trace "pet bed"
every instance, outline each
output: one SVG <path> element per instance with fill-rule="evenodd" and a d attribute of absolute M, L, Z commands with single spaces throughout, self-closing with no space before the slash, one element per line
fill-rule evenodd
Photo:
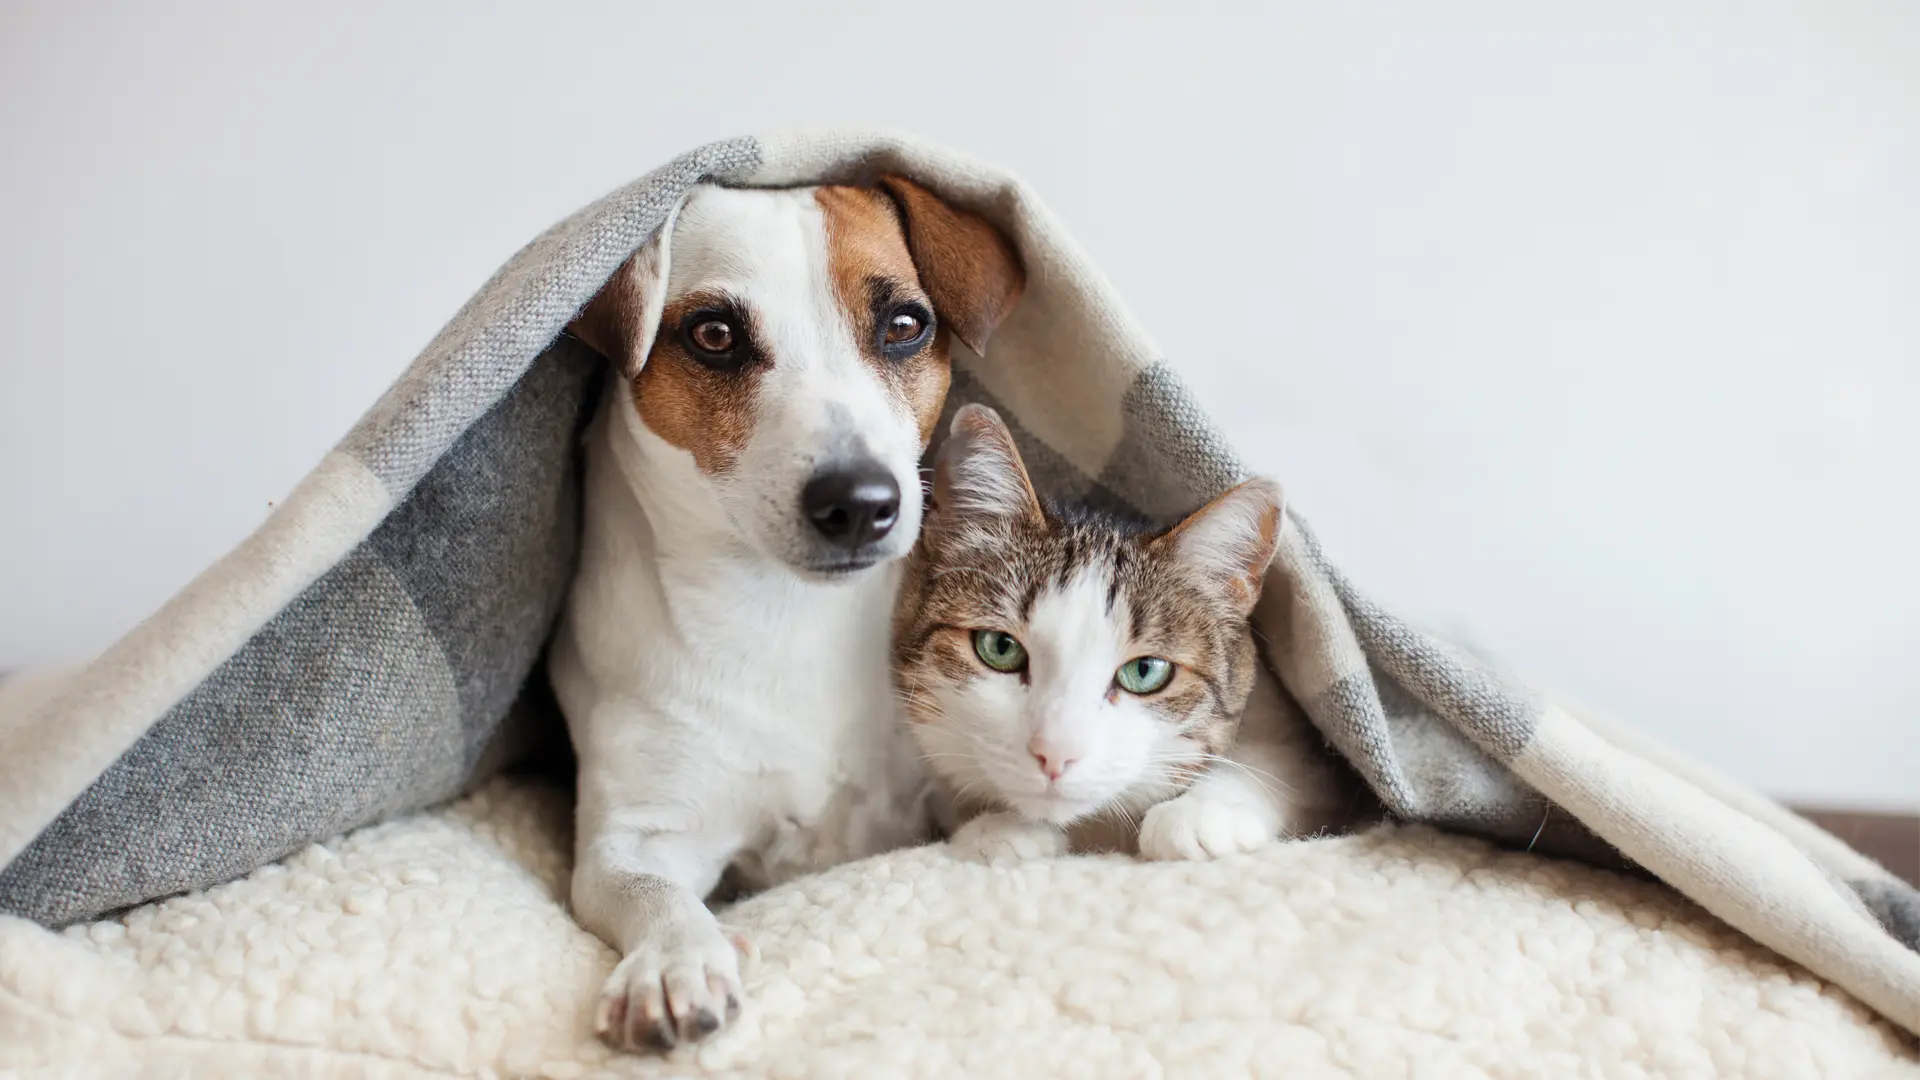
<path fill-rule="evenodd" d="M 713 1044 L 664 1059 L 612 1053 L 590 1034 L 591 1007 L 615 955 L 566 915 L 570 801 L 564 790 L 500 778 L 455 805 L 313 846 L 246 879 L 56 934 L 0 929 L 0 1057 L 78 1072 L 239 1076 L 848 1077 L 1289 1077 L 1637 1077 L 1810 1078 L 1920 1075 L 1902 1035 L 1853 1000 L 1739 935 L 1662 885 L 1415 827 L 1386 827 L 1363 835 L 1296 842 L 1210 864 L 1141 864 L 1115 857 L 1052 860 L 1006 869 L 956 861 L 937 846 L 872 859 L 750 899 L 727 914 L 759 947 L 742 969 L 752 1006 Z"/>

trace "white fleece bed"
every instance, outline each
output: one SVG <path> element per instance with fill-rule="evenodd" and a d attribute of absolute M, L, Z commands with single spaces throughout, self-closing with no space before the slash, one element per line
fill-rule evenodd
<path fill-rule="evenodd" d="M 590 1004 L 615 955 L 571 922 L 563 905 L 570 841 L 567 796 L 523 781 L 498 780 L 451 807 L 357 832 L 225 885 L 54 934 L 21 920 L 0 920 L 0 1065 L 19 1075 L 345 1076 L 1188 1077 L 1920 1077 L 1913 1046 L 1847 996 L 1736 934 L 1665 887 L 1412 827 L 1279 845 L 1260 854 L 1200 865 L 1143 864 L 1120 858 L 1072 858 L 999 869 L 955 861 L 935 846 L 859 863 L 747 900 L 724 917 L 751 936 L 760 954 L 744 966 L 751 1003 L 740 1024 L 710 1046 L 662 1060 L 609 1054 L 588 1033 Z"/>

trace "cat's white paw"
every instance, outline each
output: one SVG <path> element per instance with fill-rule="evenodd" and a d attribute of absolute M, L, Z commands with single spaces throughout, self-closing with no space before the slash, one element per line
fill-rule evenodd
<path fill-rule="evenodd" d="M 1151 860 L 1204 860 L 1255 850 L 1276 839 L 1276 831 L 1268 815 L 1234 800 L 1210 797 L 1198 792 L 1190 792 L 1149 808 L 1142 822 L 1138 844 L 1141 857 Z"/>
<path fill-rule="evenodd" d="M 973 818 L 957 829 L 949 842 L 954 853 L 962 858 L 998 865 L 1005 865 L 1033 859 L 1047 858 L 1065 853 L 1069 844 L 1062 830 L 1042 822 L 1032 822 L 1010 813 L 988 813 Z"/>

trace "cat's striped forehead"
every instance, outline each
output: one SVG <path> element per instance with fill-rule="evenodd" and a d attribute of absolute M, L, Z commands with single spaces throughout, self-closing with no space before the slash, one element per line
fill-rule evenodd
<path fill-rule="evenodd" d="M 922 563 L 922 624 L 1016 631 L 1032 624 L 1036 611 L 1070 598 L 1079 606 L 1095 602 L 1126 644 L 1185 664 L 1204 679 L 1219 678 L 1246 624 L 1213 583 L 1151 543 L 1162 531 L 1145 521 L 1107 515 L 1076 507 L 1048 507 L 1041 521 L 940 531 L 928 536 Z"/>
<path fill-rule="evenodd" d="M 1133 593 L 1148 575 L 1136 533 L 1094 526 L 1091 522 L 1068 523 L 1060 522 L 1048 530 L 1029 530 L 1026 536 L 1010 532 L 989 539 L 978 554 L 1001 563 L 1009 571 L 999 582 L 977 578 L 972 583 L 982 599 L 1016 621 L 1027 622 L 1043 597 L 1090 589 L 1100 594 L 1102 609 L 1117 618 L 1132 610 Z"/>
<path fill-rule="evenodd" d="M 1061 778 L 1062 791 L 1105 792 L 1095 796 L 1062 794 L 1068 799 L 1166 798 L 1232 743 L 1258 663 L 1250 630 L 1228 578 L 1194 559 L 1195 548 L 1142 523 L 1047 507 L 1020 514 L 955 513 L 951 506 L 933 513 L 907 566 L 894 619 L 893 668 L 902 708 L 934 771 L 958 792 L 987 793 L 1003 800 L 1037 799 L 1034 739 L 1056 739 L 1077 765 Z M 1000 666 L 980 653 L 983 631 L 1011 634 L 1024 650 L 1019 667 Z M 1148 657 L 1167 662 L 1172 675 L 1152 689 L 1128 690 L 1121 671 Z M 1023 814 L 1055 814 L 1054 804 L 1029 803 Z M 1068 812 L 1090 812 L 1091 803 Z"/>

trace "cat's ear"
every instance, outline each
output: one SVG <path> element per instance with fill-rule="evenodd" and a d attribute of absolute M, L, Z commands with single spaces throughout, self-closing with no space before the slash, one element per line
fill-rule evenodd
<path fill-rule="evenodd" d="M 1239 484 L 1197 510 L 1153 544 L 1180 561 L 1198 569 L 1220 585 L 1243 616 L 1250 614 L 1259 597 L 1264 575 L 1276 552 L 1285 504 L 1280 486 L 1266 478 L 1254 478 Z"/>
<path fill-rule="evenodd" d="M 960 519 L 988 518 L 1036 523 L 1043 520 L 1041 508 L 1008 427 L 993 409 L 971 403 L 958 410 L 937 457 L 934 479 L 934 504 L 939 514 Z"/>

